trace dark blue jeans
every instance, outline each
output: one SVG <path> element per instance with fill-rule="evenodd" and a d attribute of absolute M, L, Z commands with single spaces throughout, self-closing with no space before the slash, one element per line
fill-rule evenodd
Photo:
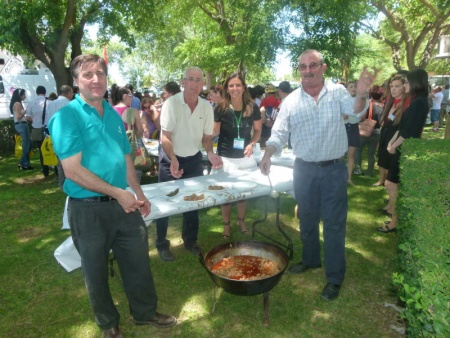
<path fill-rule="evenodd" d="M 70 200 L 68 206 L 69 223 L 74 244 L 80 255 L 89 299 L 94 312 L 97 325 L 103 330 L 111 328 L 119 325 L 120 316 L 113 302 L 108 283 L 108 259 L 110 250 L 112 250 L 117 261 L 124 287 L 128 300 L 132 317 L 136 320 L 143 321 L 153 317 L 157 307 L 157 297 L 150 267 L 147 228 L 139 211 L 127 214 L 117 201 L 103 202 L 90 202 Z"/>
<path fill-rule="evenodd" d="M 182 238 L 185 246 L 189 247 L 196 243 L 199 227 L 199 221 L 198 210 L 183 213 L 182 230 Z M 188 157 L 177 157 L 179 164 L 179 169 L 185 170 L 181 179 L 203 176 L 202 153 L 199 151 L 196 155 Z M 157 232 L 156 247 L 160 250 L 165 249 L 170 247 L 170 242 L 166 239 L 169 219 L 169 217 L 164 217 L 156 220 Z M 162 149 L 160 151 L 158 181 L 160 182 L 164 182 L 176 180 L 170 173 L 170 161 Z"/>
<path fill-rule="evenodd" d="M 380 138 L 380 134 L 373 134 L 368 137 L 360 136 L 361 146 L 356 150 L 355 157 L 355 164 L 359 166 L 362 171 L 362 152 L 367 144 L 368 164 L 368 168 L 366 173 L 368 176 L 372 176 L 376 160 L 376 153 L 378 146 Z"/>
<path fill-rule="evenodd" d="M 29 128 L 27 123 L 21 123 L 15 125 L 15 129 L 17 132 L 22 138 L 22 156 L 19 162 L 21 166 L 28 167 L 30 164 L 30 160 L 29 155 L 31 147 L 30 133 Z"/>
<path fill-rule="evenodd" d="M 345 162 L 338 163 L 323 167 L 305 162 L 297 158 L 294 164 L 294 188 L 296 200 L 298 204 L 298 210 L 300 226 L 300 237 L 303 245 L 302 250 L 302 263 L 307 266 L 316 267 L 321 266 L 321 255 L 319 223 L 323 220 L 324 257 L 327 283 L 342 284 L 346 270 L 345 247 L 346 224 L 348 207 L 347 202 L 347 170 Z"/>

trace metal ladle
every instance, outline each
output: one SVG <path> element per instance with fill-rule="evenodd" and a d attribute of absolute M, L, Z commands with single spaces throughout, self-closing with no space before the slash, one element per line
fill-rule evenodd
<path fill-rule="evenodd" d="M 273 188 L 272 182 L 271 181 L 270 176 L 271 175 L 267 174 L 270 186 L 271 192 L 270 191 L 270 196 L 275 199 L 279 197 L 279 192 L 278 192 L 274 189 Z"/>

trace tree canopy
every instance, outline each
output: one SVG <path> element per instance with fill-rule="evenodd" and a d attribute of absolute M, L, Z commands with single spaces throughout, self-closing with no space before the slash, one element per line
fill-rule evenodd
<path fill-rule="evenodd" d="M 271 65 L 275 61 L 277 50 L 283 45 L 282 28 L 276 25 L 276 16 L 282 6 L 278 0 L 208 0 L 204 1 L 188 0 L 182 2 L 175 0 L 165 0 L 158 4 L 158 11 L 152 14 L 151 26 L 144 30 L 141 19 L 135 22 L 133 29 L 141 35 L 147 35 L 149 42 L 148 49 L 154 61 L 163 63 L 172 73 L 176 71 L 180 72 L 189 65 L 196 65 L 204 69 L 209 76 L 209 80 L 222 79 L 231 72 L 237 71 L 245 74 L 249 71 L 259 71 Z"/>
<path fill-rule="evenodd" d="M 398 70 L 403 69 L 412 70 L 418 68 L 426 68 L 436 51 L 440 36 L 450 34 L 450 8 L 448 0 L 436 0 L 432 1 L 424 0 L 409 0 L 383 1 L 371 0 L 370 4 L 384 16 L 379 27 L 363 24 L 374 37 L 390 47 L 393 66 Z"/>
<path fill-rule="evenodd" d="M 237 71 L 246 74 L 266 74 L 280 50 L 288 50 L 294 63 L 303 49 L 314 48 L 322 51 L 329 65 L 329 76 L 347 80 L 361 64 L 361 60 L 369 58 L 374 52 L 368 42 L 358 43 L 358 38 L 366 32 L 390 49 L 390 58 L 395 69 L 426 68 L 430 62 L 437 67 L 433 59 L 440 35 L 450 34 L 450 8 L 448 0 L 371 0 L 367 2 L 357 2 L 350 0 L 297 0 L 291 1 L 257 0 L 151 0 L 135 1 L 103 0 L 5 0 L 0 8 L 0 45 L 14 53 L 30 55 L 45 64 L 53 73 L 58 87 L 71 82 L 68 66 L 71 59 L 83 53 L 86 25 L 99 24 L 97 42 L 99 46 L 110 43 L 112 36 L 118 36 L 123 47 L 115 60 L 123 60 L 125 54 L 132 54 L 130 62 L 142 65 L 123 69 L 133 79 L 139 78 L 148 83 L 154 77 L 149 73 L 154 72 L 161 78 L 178 79 L 184 68 L 190 65 L 200 66 L 207 72 L 209 82 L 220 81 L 232 72 Z M 376 54 L 384 58 L 384 52 Z"/>
<path fill-rule="evenodd" d="M 19 53 L 32 56 L 46 65 L 53 73 L 58 88 L 64 84 L 73 84 L 68 70 L 68 65 L 71 60 L 82 53 L 81 42 L 85 33 L 86 25 L 98 22 L 102 24 L 102 31 L 119 35 L 131 45 L 135 42 L 129 34 L 122 16 L 124 12 L 116 10 L 118 1 L 80 0 L 39 0 L 27 1 L 5 0 L 0 7 L 0 46 L 6 48 L 14 53 Z"/>

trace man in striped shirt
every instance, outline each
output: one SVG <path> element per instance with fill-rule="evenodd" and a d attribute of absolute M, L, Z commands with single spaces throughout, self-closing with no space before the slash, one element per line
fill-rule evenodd
<path fill-rule="evenodd" d="M 303 273 L 309 270 L 321 267 L 319 222 L 323 219 L 324 247 L 324 258 L 327 282 L 321 295 L 324 300 L 332 300 L 338 297 L 341 284 L 343 283 L 346 268 L 345 255 L 345 239 L 347 215 L 347 180 L 348 176 L 344 156 L 349 146 L 343 116 L 348 115 L 362 116 L 368 109 L 367 93 L 378 71 L 372 74 L 364 67 L 357 85 L 357 95 L 354 101 L 343 86 L 324 79 L 324 74 L 327 68 L 321 53 L 315 50 L 307 50 L 300 55 L 298 68 L 301 75 L 301 85 L 285 99 L 273 127 L 271 136 L 267 143 L 266 151 L 260 165 L 262 174 L 269 175 L 271 163 L 270 157 L 286 144 L 290 133 L 293 152 L 296 157 L 294 165 L 294 190 L 297 203 L 302 245 L 302 261 L 291 266 L 288 271 L 292 273 Z"/>

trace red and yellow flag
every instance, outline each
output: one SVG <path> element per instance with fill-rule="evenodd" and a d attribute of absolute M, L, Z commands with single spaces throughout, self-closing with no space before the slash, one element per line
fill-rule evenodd
<path fill-rule="evenodd" d="M 108 64 L 107 49 L 106 45 L 104 46 L 103 47 L 103 57 L 106 64 Z"/>

